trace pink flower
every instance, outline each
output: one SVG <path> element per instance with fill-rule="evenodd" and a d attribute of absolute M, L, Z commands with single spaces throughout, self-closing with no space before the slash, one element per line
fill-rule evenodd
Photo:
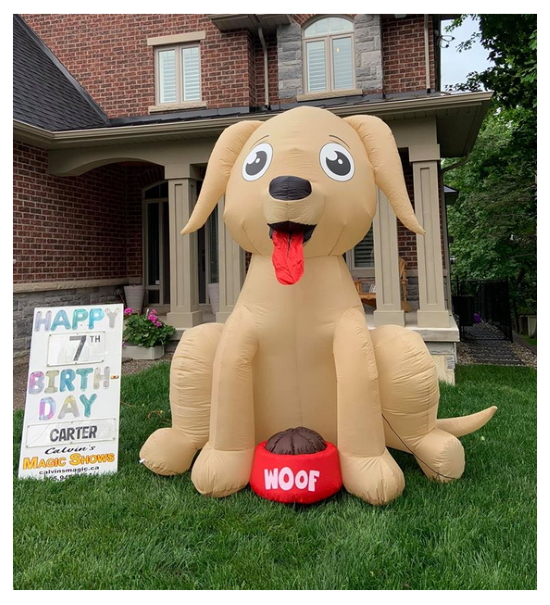
<path fill-rule="evenodd" d="M 129 315 L 133 313 L 133 309 L 128 307 L 128 308 L 125 309 L 124 312 L 125 315 Z"/>
<path fill-rule="evenodd" d="M 158 319 L 157 316 L 153 313 L 152 312 L 147 316 L 148 320 L 154 323 L 159 320 Z"/>
<path fill-rule="evenodd" d="M 162 322 L 160 321 L 155 321 L 154 323 L 156 327 L 160 327 L 162 326 Z"/>

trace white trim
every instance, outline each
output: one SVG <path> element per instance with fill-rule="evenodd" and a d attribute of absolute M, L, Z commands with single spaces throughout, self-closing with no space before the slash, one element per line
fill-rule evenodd
<path fill-rule="evenodd" d="M 155 303 L 147 303 L 161 311 L 170 309 L 170 303 L 164 300 L 165 286 L 164 263 L 165 265 L 164 250 L 164 216 L 162 204 L 169 204 L 169 197 L 152 198 L 146 199 L 146 191 L 167 182 L 167 180 L 160 180 L 142 189 L 142 243 L 143 273 L 142 282 L 145 288 L 145 292 L 153 291 L 158 292 L 159 298 L 159 302 Z M 153 203 L 159 204 L 158 209 L 158 235 L 159 239 L 158 243 L 159 261 L 159 284 L 148 284 L 149 260 L 149 243 L 148 206 Z M 168 265 L 170 260 L 168 257 Z"/>
<path fill-rule="evenodd" d="M 206 31 L 197 31 L 195 32 L 190 32 L 179 34 L 149 38 L 147 40 L 147 46 L 155 46 L 179 44 L 200 41 L 206 38 Z"/>
<path fill-rule="evenodd" d="M 297 101 L 311 99 L 310 95 L 316 95 L 322 93 L 331 93 L 336 92 L 340 95 L 345 96 L 346 91 L 334 88 L 333 57 L 332 43 L 334 39 L 345 38 L 351 38 L 351 52 L 352 84 L 356 87 L 355 42 L 355 28 L 354 21 L 347 16 L 339 15 L 323 15 L 311 21 L 302 28 L 302 47 L 303 65 L 302 70 L 303 88 L 306 92 L 302 95 L 298 95 Z M 307 44 L 312 42 L 323 42 L 325 54 L 325 69 L 326 87 L 325 91 L 309 91 L 308 65 Z M 308 37 L 305 36 L 305 31 L 314 23 L 332 17 L 336 17 L 345 20 L 351 24 L 351 29 L 346 32 L 330 33 Z M 363 94 L 361 90 L 359 94 Z M 320 98 L 316 96 L 312 98 Z"/>
<path fill-rule="evenodd" d="M 149 108 L 149 112 L 167 111 L 175 109 L 188 109 L 206 107 L 206 103 L 202 102 L 202 67 L 200 42 L 173 45 L 171 46 L 158 46 L 154 48 L 155 91 L 155 105 Z M 200 98 L 192 101 L 184 101 L 185 90 L 184 89 L 184 74 L 182 50 L 186 48 L 198 48 L 199 88 Z M 160 94 L 161 90 L 159 57 L 161 53 L 169 50 L 173 50 L 175 54 L 175 70 L 176 80 L 175 84 L 176 94 L 176 101 L 164 103 L 160 103 Z"/>

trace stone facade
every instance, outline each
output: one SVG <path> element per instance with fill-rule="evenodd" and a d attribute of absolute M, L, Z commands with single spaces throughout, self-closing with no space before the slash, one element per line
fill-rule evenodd
<path fill-rule="evenodd" d="M 26 355 L 30 347 L 32 332 L 32 322 L 35 308 L 46 307 L 75 306 L 118 303 L 122 302 L 118 293 L 121 289 L 114 286 L 99 286 L 101 287 L 80 288 L 31 292 L 16 294 L 13 299 L 13 358 Z"/>
<path fill-rule="evenodd" d="M 374 93 L 381 92 L 383 85 L 382 54 L 381 28 L 380 15 L 355 15 L 354 23 L 355 65 L 356 87 L 366 93 Z M 297 22 L 288 25 L 279 27 L 277 33 L 278 54 L 279 98 L 283 101 L 295 100 L 298 96 L 304 94 L 303 75 L 303 52 L 302 33 L 303 25 Z"/>
<path fill-rule="evenodd" d="M 354 30 L 356 61 L 356 87 L 367 93 L 381 92 L 383 85 L 382 52 L 380 15 L 357 15 L 354 20 Z"/>
<path fill-rule="evenodd" d="M 277 33 L 278 55 L 277 53 L 278 67 L 278 76 L 279 88 L 278 95 L 281 101 L 295 100 L 298 94 L 303 94 L 303 84 L 302 71 L 303 67 L 302 58 L 302 28 L 297 22 L 291 23 L 293 24 L 278 27 Z"/>

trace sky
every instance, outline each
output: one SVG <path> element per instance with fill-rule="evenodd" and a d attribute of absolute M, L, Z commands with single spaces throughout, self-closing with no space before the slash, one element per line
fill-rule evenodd
<path fill-rule="evenodd" d="M 447 21 L 442 24 L 442 35 L 454 37 L 447 48 L 441 47 L 441 90 L 446 90 L 447 85 L 461 83 L 466 81 L 468 73 L 475 71 L 482 71 L 487 68 L 490 64 L 487 58 L 489 51 L 483 48 L 479 42 L 474 43 L 471 49 L 461 52 L 456 51 L 458 44 L 469 39 L 472 33 L 478 31 L 478 26 L 477 22 L 470 18 L 464 21 L 462 26 L 450 33 L 445 32 L 445 27 L 449 25 L 452 21 Z"/>

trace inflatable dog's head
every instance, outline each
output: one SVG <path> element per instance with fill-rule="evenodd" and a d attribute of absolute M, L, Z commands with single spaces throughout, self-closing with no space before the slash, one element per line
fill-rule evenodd
<path fill-rule="evenodd" d="M 224 220 L 232 236 L 241 247 L 252 253 L 267 256 L 286 250 L 306 258 L 343 254 L 360 242 L 370 228 L 376 209 L 376 185 L 384 192 L 397 216 L 406 227 L 417 233 L 423 233 L 408 198 L 399 155 L 391 130 L 382 120 L 372 116 L 361 115 L 341 119 L 327 110 L 311 107 L 300 107 L 286 112 L 266 121 L 242 121 L 226 129 L 219 138 L 211 155 L 200 196 L 183 234 L 192 233 L 204 224 L 220 198 L 225 194 Z"/>

